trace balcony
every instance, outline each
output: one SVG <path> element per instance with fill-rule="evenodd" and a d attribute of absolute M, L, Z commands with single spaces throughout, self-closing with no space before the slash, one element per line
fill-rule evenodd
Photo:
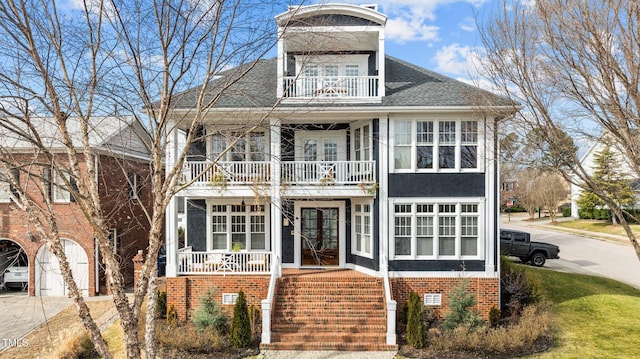
<path fill-rule="evenodd" d="M 332 76 L 332 77 L 318 76 L 314 77 L 284 77 L 283 84 L 285 98 L 300 98 L 304 99 L 317 98 L 378 98 L 378 76 Z"/>
<path fill-rule="evenodd" d="M 179 249 L 178 256 L 178 267 L 177 274 L 182 275 L 202 274 L 217 275 L 266 275 L 270 274 L 272 259 L 272 253 L 267 251 L 233 252 L 192 251 L 190 247 Z"/>
<path fill-rule="evenodd" d="M 338 185 L 367 185 L 376 183 L 375 168 L 375 161 L 292 161 L 281 163 L 281 181 L 289 185 L 310 185 L 315 186 Z M 271 182 L 270 168 L 271 162 L 222 162 L 214 163 L 210 161 L 187 161 L 184 166 L 182 178 L 183 183 L 191 183 L 195 187 L 220 187 L 225 188 L 231 185 L 243 185 L 266 184 Z"/>

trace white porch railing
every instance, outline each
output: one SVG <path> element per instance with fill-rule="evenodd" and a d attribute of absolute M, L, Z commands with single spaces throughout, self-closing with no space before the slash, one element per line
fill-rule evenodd
<path fill-rule="evenodd" d="M 322 97 L 378 97 L 378 76 L 316 76 L 314 77 L 284 77 L 284 97 L 301 97 L 305 98 Z"/>
<path fill-rule="evenodd" d="M 271 252 L 263 251 L 237 252 L 208 252 L 192 251 L 189 249 L 178 251 L 178 268 L 177 273 L 180 275 L 203 274 L 219 274 L 223 275 L 232 274 L 270 274 L 271 270 L 271 262 L 272 256 Z"/>
<path fill-rule="evenodd" d="M 341 184 L 353 185 L 362 184 L 371 184 L 375 182 L 375 161 L 292 161 L 292 162 L 282 162 L 282 175 L 283 181 L 293 184 L 313 184 L 318 185 Z"/>
<path fill-rule="evenodd" d="M 262 300 L 261 304 L 262 314 L 262 327 L 261 342 L 265 344 L 271 344 L 271 314 L 275 295 L 276 285 L 277 279 L 282 276 L 282 270 L 279 256 L 276 256 L 274 264 L 272 268 L 267 298 Z"/>
<path fill-rule="evenodd" d="M 265 183 L 270 181 L 270 162 L 266 161 L 220 161 L 214 164 L 212 161 L 186 161 L 183 170 L 183 180 L 185 184 L 195 179 L 193 185 L 210 185 L 223 187 L 229 184 L 242 184 Z"/>

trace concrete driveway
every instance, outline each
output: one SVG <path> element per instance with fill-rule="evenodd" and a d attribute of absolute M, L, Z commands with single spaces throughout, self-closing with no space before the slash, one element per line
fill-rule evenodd
<path fill-rule="evenodd" d="M 0 308 L 2 308 L 0 316 L 0 351 L 4 350 L 11 342 L 20 339 L 67 307 L 72 304 L 72 300 L 65 297 L 30 297 L 24 292 L 6 290 L 0 292 Z"/>

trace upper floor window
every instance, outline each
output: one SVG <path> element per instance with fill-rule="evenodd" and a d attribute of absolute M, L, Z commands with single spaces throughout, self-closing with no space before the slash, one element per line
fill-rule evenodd
<path fill-rule="evenodd" d="M 0 170 L 0 181 L 3 182 L 3 186 L 0 189 L 0 203 L 6 203 L 11 201 L 10 191 L 16 196 L 18 196 L 18 194 L 14 187 L 11 184 L 11 176 L 17 182 L 19 182 L 19 172 L 17 169 L 13 169 L 9 172 L 8 170 Z"/>
<path fill-rule="evenodd" d="M 213 160 L 226 161 L 265 161 L 266 157 L 267 146 L 266 137 L 264 132 L 236 133 L 216 133 L 211 136 L 211 157 Z"/>
<path fill-rule="evenodd" d="M 74 191 L 77 191 L 77 186 L 75 181 L 69 174 L 53 171 L 53 180 L 52 197 L 54 202 L 62 203 L 67 202 L 75 202 L 75 199 L 69 190 L 68 183 Z"/>
<path fill-rule="evenodd" d="M 127 177 L 128 185 L 128 198 L 131 199 L 139 199 L 141 194 L 142 184 L 142 176 L 134 173 L 128 173 Z"/>
<path fill-rule="evenodd" d="M 478 161 L 478 149 L 479 137 L 478 122 L 471 120 L 398 120 L 393 123 L 392 129 L 393 149 L 393 167 L 395 171 L 476 170 L 480 168 Z"/>

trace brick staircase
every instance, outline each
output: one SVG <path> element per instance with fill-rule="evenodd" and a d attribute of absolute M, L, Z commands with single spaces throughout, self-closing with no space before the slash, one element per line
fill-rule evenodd
<path fill-rule="evenodd" d="M 277 350 L 333 350 L 356 351 L 376 351 L 397 350 L 397 345 L 386 345 L 386 313 L 383 280 L 349 270 L 300 270 L 296 271 L 283 272 L 283 277 L 278 281 L 271 327 L 271 344 L 261 344 L 262 349 Z"/>

